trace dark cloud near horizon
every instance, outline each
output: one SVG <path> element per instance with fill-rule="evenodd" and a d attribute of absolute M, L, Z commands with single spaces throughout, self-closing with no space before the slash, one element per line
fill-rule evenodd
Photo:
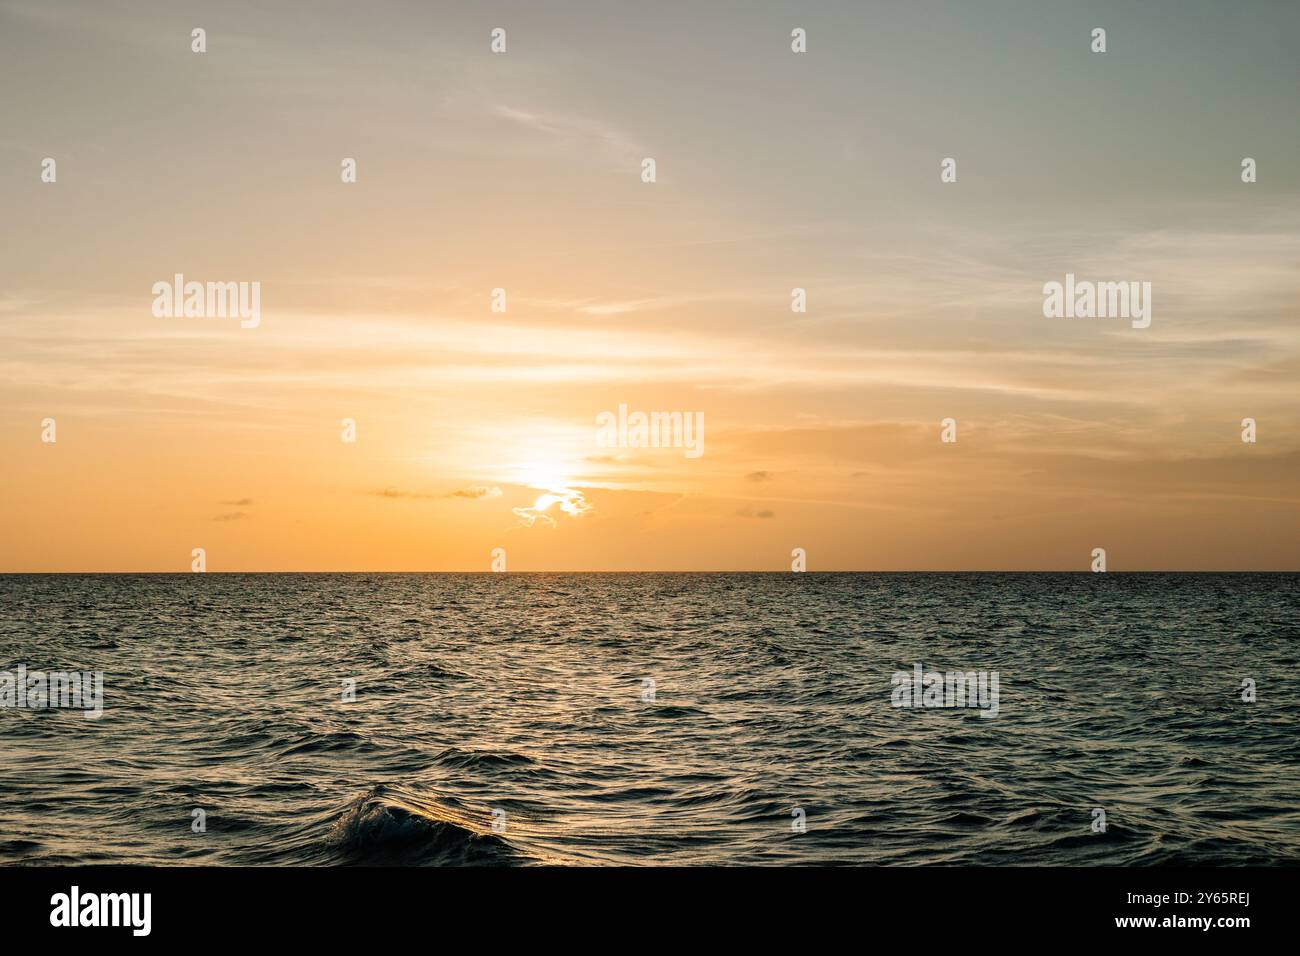
<path fill-rule="evenodd" d="M 428 493 L 403 491 L 391 488 L 369 492 L 373 496 L 377 496 L 392 499 L 434 500 L 452 498 L 468 499 L 473 500 L 487 497 L 494 498 L 502 495 L 500 488 L 493 486 L 473 486 L 443 494 L 432 494 Z"/>

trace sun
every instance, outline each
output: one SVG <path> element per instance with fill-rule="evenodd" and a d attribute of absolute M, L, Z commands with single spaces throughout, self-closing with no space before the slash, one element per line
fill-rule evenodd
<path fill-rule="evenodd" d="M 531 507 L 513 509 L 515 513 L 531 525 L 539 521 L 553 528 L 556 524 L 555 519 L 547 513 L 558 506 L 558 512 L 573 518 L 579 518 L 592 509 L 583 492 L 575 487 L 572 471 L 553 459 L 534 459 L 510 469 L 511 476 L 510 481 L 541 492 L 535 499 Z"/>
<path fill-rule="evenodd" d="M 513 469 L 519 483 L 536 490 L 548 492 L 563 492 L 569 490 L 573 484 L 572 474 L 558 462 L 551 460 L 533 460 L 522 464 Z"/>

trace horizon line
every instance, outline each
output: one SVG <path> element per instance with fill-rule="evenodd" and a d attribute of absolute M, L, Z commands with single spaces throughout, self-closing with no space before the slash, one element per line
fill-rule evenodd
<path fill-rule="evenodd" d="M 1053 574 L 1108 575 L 1163 574 L 1281 574 L 1300 574 L 1300 569 L 1135 569 L 1098 572 L 1082 569 L 851 569 L 810 571 L 735 569 L 687 570 L 601 570 L 579 569 L 494 571 L 477 569 L 473 570 L 288 570 L 164 571 L 150 570 L 0 571 L 0 577 L 25 576 L 157 575 L 163 576 L 242 575 L 510 575 L 584 574 L 595 575 L 669 574 L 692 575 L 722 574 L 819 575 L 844 574 Z"/>

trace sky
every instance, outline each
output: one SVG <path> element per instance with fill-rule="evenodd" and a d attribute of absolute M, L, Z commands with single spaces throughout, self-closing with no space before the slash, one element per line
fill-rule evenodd
<path fill-rule="evenodd" d="M 0 571 L 189 571 L 200 547 L 209 571 L 487 571 L 500 548 L 510 570 L 789 570 L 799 548 L 809 570 L 1088 570 L 1102 547 L 1110 570 L 1300 570 L 1300 178 L 1297 174 L 1300 6 L 1279 2 L 524 3 L 58 3 L 0 0 Z M 1069 274 L 1088 280 L 1151 282 L 1152 322 L 1043 316 L 1044 286 Z M 259 282 L 261 320 L 154 314 L 155 282 Z M 595 423 L 620 408 L 704 416 L 704 449 L 607 447 Z M 807 53 L 791 51 L 793 29 L 806 30 Z M 1257 182 L 1242 182 L 1244 157 L 1257 161 Z M 206 30 L 206 53 L 192 52 L 192 29 Z M 956 182 L 941 182 L 943 159 L 956 159 Z M 1242 442 L 1242 419 L 1256 420 L 1256 442 Z M 1091 52 L 1095 27 L 1106 29 L 1106 52 Z M 342 182 L 343 159 L 356 160 L 356 182 Z M 807 311 L 792 311 L 794 288 L 806 289 Z"/>

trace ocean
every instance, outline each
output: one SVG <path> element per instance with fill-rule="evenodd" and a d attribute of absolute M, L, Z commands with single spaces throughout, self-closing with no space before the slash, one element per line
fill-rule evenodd
<path fill-rule="evenodd" d="M 745 574 L 487 574 L 0 575 L 0 669 L 12 676 L 0 715 L 0 861 L 7 864 L 428 865 L 1278 864 L 1300 862 L 1300 574 Z M 32 674 L 102 672 L 102 716 L 69 707 L 32 707 Z M 972 677 L 963 707 L 945 674 Z"/>

